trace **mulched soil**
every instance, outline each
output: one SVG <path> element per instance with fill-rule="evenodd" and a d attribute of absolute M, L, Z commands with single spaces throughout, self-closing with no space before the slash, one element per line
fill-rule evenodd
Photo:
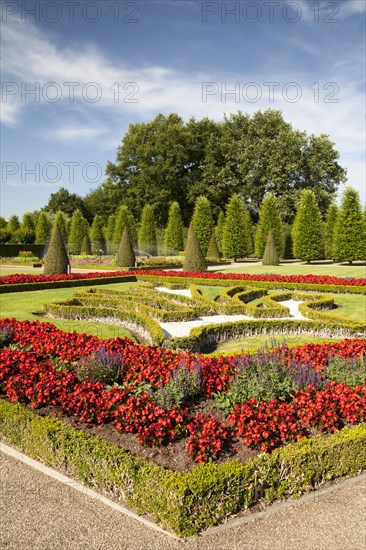
<path fill-rule="evenodd" d="M 112 424 L 104 424 L 97 426 L 92 426 L 85 422 L 81 422 L 76 418 L 65 415 L 59 407 L 54 407 L 50 406 L 37 409 L 32 409 L 29 403 L 26 407 L 42 417 L 54 417 L 64 422 L 68 425 L 85 433 L 92 436 L 96 436 L 129 451 L 133 454 L 149 460 L 167 469 L 180 472 L 189 471 L 198 464 L 188 457 L 186 447 L 188 440 L 188 436 L 160 447 L 146 447 L 139 444 L 137 440 L 137 435 L 118 431 Z M 233 438 L 233 444 L 230 448 L 223 451 L 216 463 L 221 463 L 231 459 L 234 459 L 244 464 L 250 459 L 261 453 L 244 446 L 241 440 L 237 438 Z M 193 418 L 196 413 L 206 414 L 207 413 L 217 417 L 220 420 L 224 420 L 225 416 L 224 412 L 216 407 L 212 400 L 206 399 L 189 406 L 189 419 Z"/>

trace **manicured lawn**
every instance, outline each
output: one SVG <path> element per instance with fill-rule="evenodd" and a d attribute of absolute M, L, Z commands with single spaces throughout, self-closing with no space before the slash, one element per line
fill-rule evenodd
<path fill-rule="evenodd" d="M 303 334 L 299 335 L 291 333 L 277 335 L 259 335 L 249 336 L 242 338 L 230 340 L 219 345 L 214 354 L 220 354 L 251 353 L 256 351 L 259 349 L 268 347 L 270 349 L 274 347 L 280 347 L 285 342 L 290 346 L 298 345 L 311 342 L 320 343 L 318 342 L 332 341 L 332 340 L 312 334 Z"/>
<path fill-rule="evenodd" d="M 339 295 L 334 295 L 334 301 L 339 307 L 330 311 L 331 314 L 337 316 L 348 317 L 353 320 L 357 321 L 366 322 L 366 296 L 359 295 L 341 294 Z"/>
<path fill-rule="evenodd" d="M 101 338 L 123 337 L 126 336 L 131 337 L 130 333 L 122 327 L 88 320 L 82 321 L 65 320 L 48 318 L 32 313 L 42 311 L 44 302 L 60 301 L 71 298 L 75 291 L 84 291 L 90 288 L 105 288 L 105 284 L 100 286 L 67 288 L 34 291 L 15 293 L 7 293 L 1 295 L 1 317 L 14 317 L 20 320 L 38 320 L 50 322 L 59 328 L 65 331 L 74 331 L 96 335 Z M 108 285 L 108 289 L 122 290 L 139 283 L 119 283 Z"/>
<path fill-rule="evenodd" d="M 318 275 L 325 275 L 341 277 L 349 277 L 362 278 L 366 277 L 366 265 L 351 265 L 353 266 L 337 264 L 303 264 L 299 265 L 290 263 L 277 266 L 264 266 L 259 262 L 255 262 L 253 263 L 249 263 L 243 267 L 235 267 L 234 263 L 227 267 L 220 268 L 220 271 L 225 272 L 229 271 L 235 273 L 262 274 L 299 275 L 311 274 Z"/>

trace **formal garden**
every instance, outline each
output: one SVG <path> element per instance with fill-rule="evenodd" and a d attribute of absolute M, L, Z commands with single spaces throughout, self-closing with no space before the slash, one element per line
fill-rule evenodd
<path fill-rule="evenodd" d="M 0 428 L 3 441 L 122 502 L 182 536 L 190 535 L 251 507 L 288 497 L 295 497 L 332 479 L 356 474 L 365 468 L 366 353 L 365 324 L 365 279 L 310 275 L 298 276 L 258 274 L 129 270 L 119 272 L 41 275 L 12 275 L 0 278 L 2 301 L 9 312 L 22 297 L 37 295 L 31 316 L 40 320 L 17 320 L 9 315 L 1 320 Z M 249 354 L 240 352 L 240 341 L 265 337 L 278 340 Z M 101 326 L 122 329 L 124 338 L 91 335 L 88 328 Z M 58 329 L 53 322 L 81 323 L 76 333 Z M 235 354 L 215 351 L 230 342 L 237 346 Z M 295 346 L 298 338 L 309 337 L 309 343 Z"/>
<path fill-rule="evenodd" d="M 335 480 L 359 474 L 366 469 L 366 214 L 355 189 L 345 188 L 338 206 L 334 201 L 337 186 L 345 180 L 345 170 L 337 164 L 338 154 L 325 136 L 310 136 L 292 129 L 276 111 L 248 115 L 237 114 L 218 124 L 210 120 L 183 122 L 174 115 L 131 126 L 118 150 L 116 164 L 107 163 L 107 181 L 83 198 L 60 188 L 42 210 L 0 220 L 1 294 L 0 345 L 0 437 L 3 442 L 93 488 L 184 537 L 282 499 L 295 498 Z M 168 134 L 180 147 L 165 150 Z"/>

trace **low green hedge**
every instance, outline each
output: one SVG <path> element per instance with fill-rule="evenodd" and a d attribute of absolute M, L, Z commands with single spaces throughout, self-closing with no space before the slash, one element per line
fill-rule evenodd
<path fill-rule="evenodd" d="M 91 307 L 76 305 L 77 299 L 60 302 L 48 303 L 44 304 L 44 308 L 47 313 L 53 316 L 65 319 L 87 319 L 106 322 L 110 319 L 117 319 L 124 327 L 135 331 L 151 342 L 161 346 L 165 339 L 165 333 L 158 323 L 152 318 L 145 314 L 128 309 L 121 310 L 116 308 L 96 307 Z"/>
<path fill-rule="evenodd" d="M 339 293 L 366 294 L 366 286 L 327 285 L 323 284 L 292 283 L 288 282 L 256 281 L 252 280 L 242 281 L 226 279 L 210 279 L 208 274 L 208 279 L 202 278 L 183 278 L 187 285 L 191 284 L 217 286 L 233 286 L 233 284 L 246 284 L 251 287 L 256 287 L 272 289 L 278 289 L 299 290 L 317 292 Z M 137 274 L 137 281 L 143 281 L 152 282 L 166 287 L 166 282 L 182 284 L 182 277 L 176 277 L 172 276 L 166 277 L 144 274 Z"/>
<path fill-rule="evenodd" d="M 339 337 L 356 336 L 364 333 L 366 325 L 361 323 L 346 322 L 331 320 L 323 321 L 309 320 L 279 319 L 256 319 L 225 323 L 214 325 L 205 325 L 191 329 L 189 336 L 170 338 L 166 343 L 170 348 L 195 352 L 210 352 L 217 344 L 231 339 L 258 334 L 269 334 L 292 333 L 296 334 L 307 333 L 316 333 L 323 336 Z"/>
<path fill-rule="evenodd" d="M 217 524 L 264 499 L 269 503 L 279 498 L 296 497 L 329 480 L 357 475 L 366 469 L 366 424 L 344 429 L 330 436 L 303 440 L 277 449 L 271 454 L 261 454 L 244 464 L 234 461 L 218 464 L 209 463 L 195 467 L 192 471 L 183 473 L 173 472 L 148 461 L 110 443 L 77 430 L 56 419 L 41 417 L 19 404 L 12 404 L 0 399 L 0 436 L 3 442 L 52 467 L 60 469 L 68 475 L 119 502 L 125 502 L 141 514 L 149 514 L 153 520 L 182 537 L 193 535 L 209 526 Z"/>

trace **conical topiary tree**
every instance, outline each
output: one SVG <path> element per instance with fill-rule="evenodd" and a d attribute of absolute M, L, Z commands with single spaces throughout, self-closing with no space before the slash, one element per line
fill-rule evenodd
<path fill-rule="evenodd" d="M 101 250 L 104 255 L 106 252 L 106 243 L 104 234 L 103 229 L 104 224 L 103 219 L 101 215 L 96 215 L 93 220 L 90 232 L 91 249 L 93 254 L 99 254 Z"/>
<path fill-rule="evenodd" d="M 76 209 L 74 212 L 72 217 L 70 231 L 68 240 L 68 244 L 70 253 L 76 255 L 80 254 L 82 244 L 85 236 L 88 232 L 88 225 L 87 221 L 83 216 L 80 210 Z"/>
<path fill-rule="evenodd" d="M 332 203 L 329 207 L 327 212 L 326 219 L 324 227 L 324 250 L 326 259 L 334 259 L 334 239 L 335 229 L 337 221 L 338 215 L 338 208 L 336 204 Z"/>
<path fill-rule="evenodd" d="M 279 259 L 273 235 L 272 229 L 270 229 L 265 249 L 262 262 L 262 265 L 279 265 Z"/>
<path fill-rule="evenodd" d="M 318 260 L 324 258 L 323 224 L 316 197 L 313 191 L 309 189 L 304 189 L 301 194 L 298 208 L 293 226 L 293 244 L 294 256 L 308 262 L 312 260 Z"/>
<path fill-rule="evenodd" d="M 268 193 L 264 198 L 262 203 L 256 232 L 255 253 L 258 258 L 262 258 L 264 253 L 270 229 L 272 229 L 273 235 L 278 253 L 282 256 L 283 254 L 284 242 L 282 224 L 279 211 L 278 201 L 273 193 Z"/>
<path fill-rule="evenodd" d="M 187 244 L 184 262 L 183 267 L 183 272 L 203 271 L 207 271 L 207 265 L 201 249 L 192 223 L 191 223 L 189 228 L 188 235 Z"/>
<path fill-rule="evenodd" d="M 115 265 L 119 267 L 134 267 L 136 260 L 132 244 L 129 235 L 128 228 L 125 226 L 122 237 L 116 256 Z"/>
<path fill-rule="evenodd" d="M 215 231 L 213 231 L 212 234 L 208 248 L 207 255 L 207 260 L 210 261 L 215 262 L 220 261 L 220 253 L 218 248 L 216 236 L 215 235 Z"/>
<path fill-rule="evenodd" d="M 57 222 L 53 226 L 50 242 L 45 258 L 44 263 L 44 275 L 64 274 L 68 273 L 69 269 L 69 260 L 67 252 L 59 226 Z"/>
<path fill-rule="evenodd" d="M 155 223 L 155 218 L 153 209 L 151 205 L 146 205 L 142 212 L 141 223 L 139 232 L 138 237 L 138 244 L 140 252 L 146 253 L 152 255 L 156 255 L 157 251 L 157 239 Z"/>
<path fill-rule="evenodd" d="M 246 232 L 245 211 L 243 201 L 234 193 L 229 200 L 227 207 L 223 236 L 223 253 L 226 258 L 233 258 L 235 262 L 238 258 L 242 258 L 248 256 L 248 236 Z"/>
<path fill-rule="evenodd" d="M 46 213 L 42 211 L 39 216 L 37 222 L 35 236 L 35 244 L 46 244 L 50 241 L 51 231 L 52 226 Z"/>
<path fill-rule="evenodd" d="M 359 193 L 351 187 L 347 187 L 344 192 L 335 229 L 334 240 L 334 250 L 337 261 L 348 261 L 351 265 L 353 261 L 366 259 L 366 240 L 365 227 L 361 207 Z"/>
<path fill-rule="evenodd" d="M 170 255 L 175 255 L 183 250 L 184 246 L 183 241 L 183 225 L 179 203 L 174 201 L 170 206 L 168 218 L 168 223 L 165 232 L 164 245 L 165 243 L 165 253 L 168 257 Z"/>
<path fill-rule="evenodd" d="M 91 243 L 90 238 L 88 233 L 86 233 L 83 239 L 80 250 L 80 254 L 83 255 L 90 255 L 92 254 Z"/>
<path fill-rule="evenodd" d="M 223 250 L 222 246 L 223 236 L 225 221 L 225 216 L 224 211 L 220 210 L 217 223 L 215 230 L 215 234 L 218 247 L 220 254 L 222 254 Z"/>
<path fill-rule="evenodd" d="M 196 201 L 192 218 L 191 222 L 194 228 L 196 236 L 203 254 L 205 257 L 207 254 L 208 246 L 211 238 L 212 232 L 214 228 L 214 223 L 212 215 L 211 206 L 209 200 L 204 196 L 199 196 Z"/>

